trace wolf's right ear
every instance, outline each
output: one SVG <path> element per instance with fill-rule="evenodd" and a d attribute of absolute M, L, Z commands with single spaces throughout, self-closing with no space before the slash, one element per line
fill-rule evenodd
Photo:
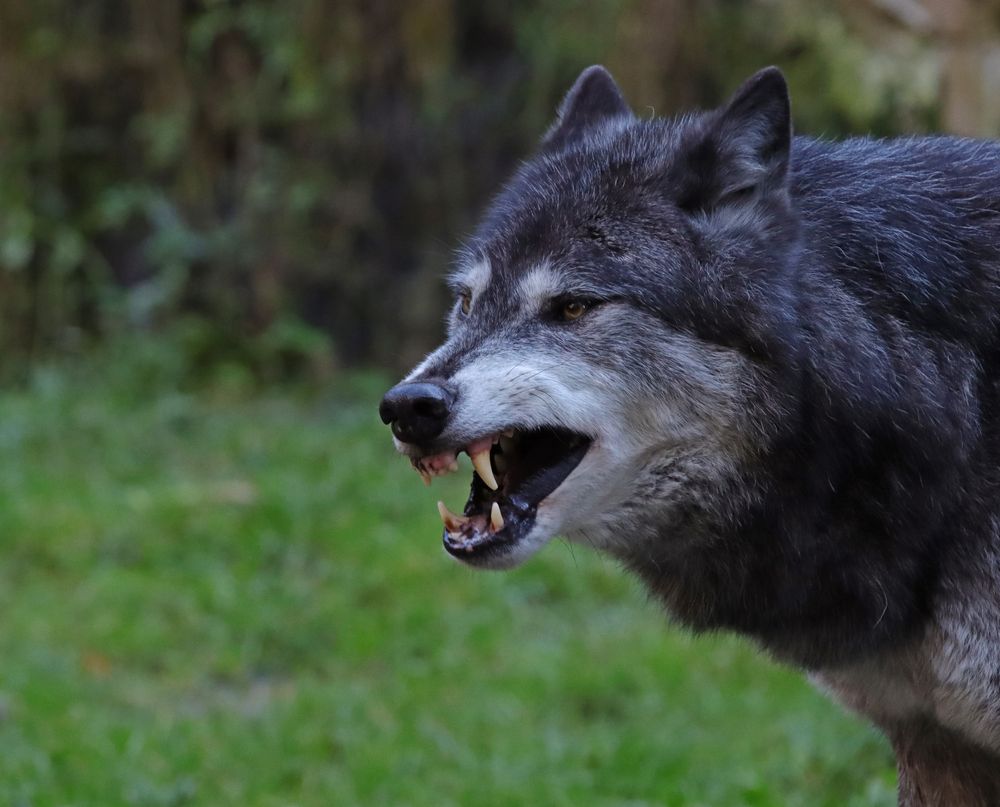
<path fill-rule="evenodd" d="M 544 150 L 559 149 L 581 136 L 584 131 L 600 123 L 619 117 L 632 118 L 632 113 L 611 74 L 603 66 L 595 65 L 585 69 L 577 79 L 561 104 L 555 121 L 543 138 L 542 145 Z"/>

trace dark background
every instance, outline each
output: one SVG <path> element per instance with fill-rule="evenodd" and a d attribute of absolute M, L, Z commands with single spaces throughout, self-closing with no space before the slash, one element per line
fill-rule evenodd
<path fill-rule="evenodd" d="M 798 130 L 828 136 L 934 131 L 992 135 L 1000 122 L 998 5 L 947 0 L 845 0 L 841 2 L 628 0 L 621 2 L 408 0 L 291 0 L 287 2 L 175 2 L 171 0 L 4 0 L 0 5 L 0 353 L 5 377 L 17 377 L 41 358 L 71 354 L 140 332 L 173 344 L 194 372 L 228 362 L 266 379 L 362 364 L 401 370 L 438 338 L 444 301 L 441 281 L 454 249 L 498 184 L 533 147 L 578 71 L 594 61 L 609 66 L 639 114 L 664 114 L 718 103 L 755 69 L 773 62 L 787 71 Z"/>

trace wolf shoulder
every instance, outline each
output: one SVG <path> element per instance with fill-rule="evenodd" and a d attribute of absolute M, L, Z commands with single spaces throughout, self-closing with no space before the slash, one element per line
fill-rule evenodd
<path fill-rule="evenodd" d="M 921 324 L 958 333 L 975 343 L 995 342 L 996 311 L 1000 306 L 1000 142 L 936 136 L 886 140 L 862 138 L 833 142 L 797 136 L 790 158 L 789 192 L 799 218 L 808 263 L 865 298 L 881 300 L 905 321 L 915 317 Z"/>
<path fill-rule="evenodd" d="M 1000 142 L 941 136 L 885 140 L 862 138 L 833 142 L 797 136 L 790 163 L 790 191 L 805 224 L 821 237 L 829 235 L 838 226 L 842 233 L 913 237 L 928 240 L 935 234 L 947 235 L 943 247 L 952 247 L 965 241 L 986 240 L 1000 231 Z"/>

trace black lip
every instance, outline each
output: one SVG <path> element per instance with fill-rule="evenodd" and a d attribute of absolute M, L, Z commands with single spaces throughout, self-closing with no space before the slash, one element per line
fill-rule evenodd
<path fill-rule="evenodd" d="M 518 467 L 512 468 L 500 490 L 491 491 L 477 474 L 473 474 L 469 497 L 464 509 L 466 517 L 488 513 L 493 502 L 499 502 L 504 520 L 503 528 L 495 533 L 487 527 L 469 530 L 457 536 L 443 529 L 443 546 L 448 553 L 466 563 L 479 564 L 507 553 L 530 532 L 535 522 L 538 506 L 561 485 L 582 460 L 592 444 L 591 438 L 559 428 L 530 430 L 522 434 Z M 557 461 L 546 464 L 546 459 L 555 452 Z"/>
<path fill-rule="evenodd" d="M 524 535 L 478 533 L 471 538 L 467 539 L 456 540 L 444 529 L 442 541 L 445 550 L 454 557 L 463 561 L 477 563 L 505 554 L 519 542 Z"/>

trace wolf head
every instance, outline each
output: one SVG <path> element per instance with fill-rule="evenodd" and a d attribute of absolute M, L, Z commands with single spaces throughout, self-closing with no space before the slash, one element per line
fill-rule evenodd
<path fill-rule="evenodd" d="M 709 539 L 700 526 L 705 519 L 723 518 L 728 496 L 750 495 L 731 484 L 735 469 L 774 438 L 784 413 L 775 368 L 794 366 L 787 268 L 796 249 L 797 223 L 787 187 L 791 132 L 788 91 L 781 71 L 769 67 L 750 78 L 723 108 L 669 120 L 636 118 L 608 71 L 591 66 L 577 78 L 534 157 L 525 163 L 496 198 L 463 251 L 450 282 L 456 298 L 448 320 L 448 339 L 385 396 L 381 417 L 392 426 L 396 446 L 425 478 L 456 469 L 456 455 L 467 450 L 477 470 L 463 515 L 454 515 L 441 505 L 446 550 L 471 565 L 499 568 L 516 565 L 558 534 L 623 556 L 641 551 L 645 541 L 684 543 Z"/>

